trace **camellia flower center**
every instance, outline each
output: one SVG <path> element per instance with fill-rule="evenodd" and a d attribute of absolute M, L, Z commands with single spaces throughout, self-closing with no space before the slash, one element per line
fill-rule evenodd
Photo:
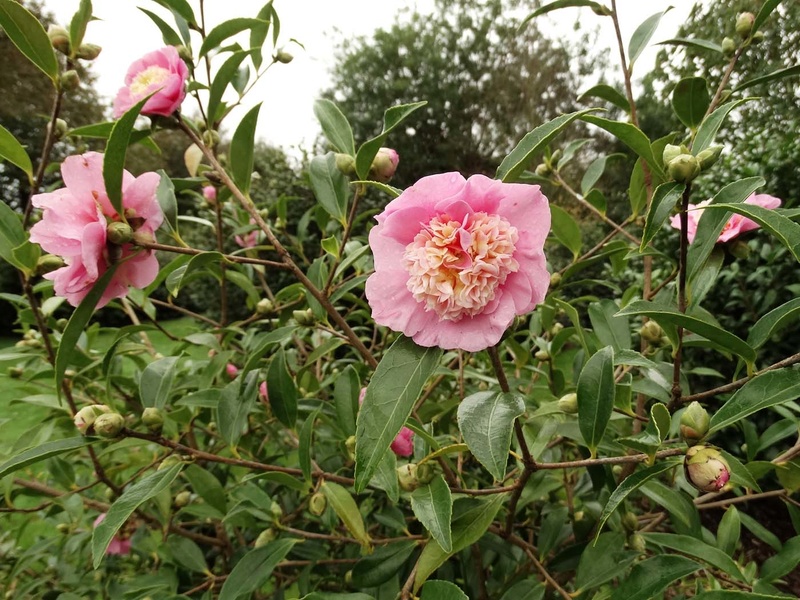
<path fill-rule="evenodd" d="M 167 69 L 156 65 L 152 65 L 139 73 L 135 76 L 129 87 L 132 95 L 142 97 L 146 95 L 151 88 L 151 86 L 155 86 L 161 84 L 167 80 L 171 72 Z"/>
<path fill-rule="evenodd" d="M 480 314 L 495 297 L 498 287 L 503 285 L 509 273 L 515 273 L 519 268 L 519 264 L 513 257 L 518 236 L 517 229 L 501 216 L 479 212 L 465 216 L 463 222 L 452 220 L 446 215 L 435 216 L 415 237 L 404 251 L 404 265 L 410 276 L 406 286 L 417 301 L 426 304 L 426 310 L 434 310 L 442 320 L 457 321 L 464 317 Z"/>

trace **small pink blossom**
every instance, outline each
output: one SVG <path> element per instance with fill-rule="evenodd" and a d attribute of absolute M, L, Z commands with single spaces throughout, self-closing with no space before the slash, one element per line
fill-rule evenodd
<path fill-rule="evenodd" d="M 748 218 L 734 213 L 724 226 L 718 238 L 717 243 L 727 242 L 743 233 L 759 228 L 759 224 Z M 695 238 L 699 221 L 704 211 L 703 207 L 710 205 L 710 200 L 705 200 L 696 205 L 689 204 L 687 228 L 687 235 L 689 243 L 693 242 Z M 775 197 L 765 194 L 752 194 L 743 203 L 759 206 L 770 209 L 778 208 L 782 201 Z M 670 220 L 671 227 L 681 230 L 680 215 L 674 215 Z"/>
<path fill-rule="evenodd" d="M 106 550 L 106 555 L 125 555 L 130 554 L 131 548 L 131 543 L 130 539 L 123 539 L 118 533 L 111 540 Z M 107 513 L 102 513 L 94 520 L 93 527 L 96 528 L 105 518 Z"/>
<path fill-rule="evenodd" d="M 250 231 L 242 236 L 238 235 L 235 235 L 234 239 L 239 246 L 243 248 L 251 248 L 255 247 L 258 243 L 260 231 L 258 229 L 254 229 Z M 252 225 L 256 225 L 255 220 L 251 218 L 249 222 Z"/>
<path fill-rule="evenodd" d="M 158 272 L 158 262 L 154 254 L 126 243 L 113 249 L 121 254 L 111 259 L 106 231 L 108 224 L 121 220 L 107 197 L 102 173 L 104 154 L 90 152 L 85 154 L 66 158 L 62 165 L 61 172 L 66 187 L 53 192 L 35 195 L 32 200 L 33 206 L 44 210 L 42 219 L 31 228 L 30 240 L 38 244 L 47 252 L 63 257 L 67 266 L 43 275 L 53 281 L 55 294 L 65 298 L 74 306 L 78 306 L 97 280 L 106 272 L 115 259 L 119 264 L 112 279 L 97 305 L 98 309 L 113 299 L 126 297 L 129 285 L 141 289 L 152 283 Z M 144 173 L 135 179 L 128 171 L 123 171 L 122 202 L 128 222 L 138 232 L 152 237 L 164 219 L 156 197 L 156 189 L 161 177 L 155 173 Z"/>
<path fill-rule="evenodd" d="M 209 185 L 202 188 L 202 192 L 203 196 L 208 202 L 213 204 L 217 197 L 217 189 L 213 186 Z"/>
<path fill-rule="evenodd" d="M 156 92 L 145 104 L 141 111 L 142 115 L 155 115 L 170 116 L 179 108 L 186 94 L 186 84 L 189 74 L 187 66 L 179 56 L 175 46 L 167 46 L 161 49 L 150 52 L 130 65 L 125 78 L 125 85 L 119 91 L 114 101 L 114 117 L 118 118 L 138 102 L 150 94 Z"/>
<path fill-rule="evenodd" d="M 235 379 L 238 374 L 238 368 L 232 363 L 228 363 L 226 366 L 226 372 L 229 378 L 231 379 Z"/>
<path fill-rule="evenodd" d="M 261 398 L 263 402 L 268 403 L 269 401 L 269 397 L 267 385 L 267 381 L 262 381 L 259 387 L 259 393 Z"/>
<path fill-rule="evenodd" d="M 403 457 L 411 456 L 413 452 L 413 443 L 414 431 L 406 427 L 403 427 L 390 445 L 391 450 L 398 456 Z M 364 399 L 366 395 L 366 389 L 365 387 L 360 390 L 359 397 L 359 405 L 363 404 Z"/>
<path fill-rule="evenodd" d="M 525 314 L 544 300 L 551 279 L 546 267 L 543 246 L 550 228 L 550 212 L 548 201 L 538 186 L 503 183 L 477 174 L 466 180 L 458 173 L 444 173 L 423 178 L 390 203 L 377 218 L 378 224 L 370 231 L 369 242 L 374 255 L 375 271 L 366 282 L 366 293 L 375 322 L 411 337 L 421 346 L 478 351 L 496 344 L 517 315 Z"/>
<path fill-rule="evenodd" d="M 399 155 L 394 149 L 381 147 L 373 160 L 371 167 L 371 174 L 377 181 L 386 183 L 391 180 L 395 173 L 399 163 Z"/>

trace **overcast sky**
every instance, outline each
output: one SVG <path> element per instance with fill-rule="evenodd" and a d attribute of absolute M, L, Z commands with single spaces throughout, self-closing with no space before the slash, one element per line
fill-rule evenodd
<path fill-rule="evenodd" d="M 336 46 L 345 37 L 369 34 L 377 28 L 391 26 L 398 11 L 405 7 L 415 7 L 423 13 L 431 10 L 434 0 L 275 0 L 274 5 L 281 20 L 281 41 L 296 58 L 291 64 L 274 66 L 248 97 L 248 102 L 239 109 L 240 117 L 249 106 L 264 101 L 259 120 L 258 135 L 269 143 L 287 148 L 310 148 L 319 131 L 311 106 L 321 90 L 328 84 Z M 85 40 L 103 46 L 103 52 L 94 63 L 98 92 L 110 101 L 122 84 L 128 65 L 142 55 L 163 45 L 160 33 L 147 16 L 139 10 L 139 6 L 161 15 L 172 24 L 171 15 L 152 1 L 93 0 L 94 15 L 101 20 L 90 22 Z M 672 5 L 674 9 L 667 13 L 652 41 L 656 42 L 673 37 L 695 0 L 618 0 L 622 33 L 626 43 L 639 23 L 652 14 Z M 605 26 L 601 43 L 608 45 L 597 52 L 607 51 L 614 39 L 610 20 L 596 18 L 589 9 L 563 9 L 544 18 L 550 21 L 542 30 L 569 33 L 577 16 L 591 27 L 598 23 Z M 212 24 L 235 17 L 254 17 L 266 0 L 206 0 L 206 21 Z M 44 5 L 66 26 L 79 5 L 79 0 L 45 0 Z M 651 50 L 640 58 L 636 66 L 640 75 L 653 63 L 655 51 Z M 305 50 L 289 42 L 293 37 L 305 45 Z M 618 59 L 616 51 L 610 56 L 610 65 L 617 65 Z M 196 10 L 196 0 L 188 0 Z M 236 113 L 227 122 L 236 121 Z"/>

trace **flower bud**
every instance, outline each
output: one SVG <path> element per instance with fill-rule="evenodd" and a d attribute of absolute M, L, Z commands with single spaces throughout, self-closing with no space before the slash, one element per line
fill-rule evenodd
<path fill-rule="evenodd" d="M 217 189 L 213 186 L 210 185 L 202 187 L 202 191 L 203 197 L 207 200 L 209 204 L 213 204 L 216 200 L 217 196 Z"/>
<path fill-rule="evenodd" d="M 269 396 L 267 383 L 266 381 L 262 381 L 259 386 L 259 396 L 262 402 L 268 404 L 269 402 Z"/>
<path fill-rule="evenodd" d="M 549 165 L 544 163 L 540 163 L 535 169 L 535 174 L 540 177 L 548 177 L 552 174 L 552 170 Z"/>
<path fill-rule="evenodd" d="M 220 141 L 220 137 L 218 132 L 214 130 L 206 130 L 202 135 L 203 142 L 207 147 L 212 148 L 217 145 Z"/>
<path fill-rule="evenodd" d="M 353 435 L 349 436 L 345 442 L 345 447 L 349 457 L 353 461 L 355 457 L 356 437 Z"/>
<path fill-rule="evenodd" d="M 640 336 L 646 341 L 652 344 L 659 343 L 664 333 L 661 327 L 654 320 L 649 320 L 639 329 Z"/>
<path fill-rule="evenodd" d="M 107 413 L 99 416 L 95 420 L 93 426 L 95 431 L 100 437 L 107 438 L 113 438 L 118 436 L 126 423 L 122 415 L 118 413 Z"/>
<path fill-rule="evenodd" d="M 704 492 L 713 492 L 721 490 L 728 482 L 730 478 L 730 470 L 729 466 L 718 450 L 712 447 L 701 445 L 696 445 L 687 450 L 684 462 L 684 472 L 687 480 L 697 489 Z"/>
<path fill-rule="evenodd" d="M 293 317 L 298 325 L 305 326 L 313 326 L 316 321 L 313 312 L 310 308 L 305 310 L 294 310 L 292 313 Z"/>
<path fill-rule="evenodd" d="M 238 369 L 233 363 L 230 363 L 226 364 L 226 373 L 230 379 L 235 379 L 238 374 Z"/>
<path fill-rule="evenodd" d="M 107 236 L 107 240 L 112 243 L 118 245 L 122 245 L 130 242 L 133 238 L 133 230 L 129 224 L 119 221 L 121 222 L 113 222 L 108 225 L 106 230 Z"/>
<path fill-rule="evenodd" d="M 68 126 L 65 120 L 58 117 L 55 122 L 55 128 L 52 122 L 47 123 L 47 128 L 48 132 L 52 131 L 52 134 L 55 140 L 63 139 L 66 134 L 68 130 Z"/>
<path fill-rule="evenodd" d="M 555 322 L 550 329 L 549 333 L 553 338 L 557 335 L 564 329 L 564 325 L 563 324 L 559 322 Z"/>
<path fill-rule="evenodd" d="M 7 371 L 8 377 L 12 379 L 17 379 L 21 378 L 24 373 L 23 369 L 19 367 L 9 367 Z"/>
<path fill-rule="evenodd" d="M 723 53 L 727 57 L 731 57 L 735 52 L 737 47 L 736 43 L 733 39 L 729 37 L 725 37 L 722 41 L 721 45 Z"/>
<path fill-rule="evenodd" d="M 745 39 L 750 36 L 755 20 L 753 13 L 747 12 L 742 12 L 737 16 L 735 27 L 736 32 L 741 38 Z"/>
<path fill-rule="evenodd" d="M 70 533 L 71 529 L 70 526 L 66 523 L 57 523 L 56 528 L 59 533 L 66 534 Z"/>
<path fill-rule="evenodd" d="M 161 462 L 157 468 L 157 470 L 162 470 L 183 462 L 179 456 L 175 455 L 170 455 Z"/>
<path fill-rule="evenodd" d="M 422 486 L 423 485 L 430 483 L 436 474 L 434 469 L 429 463 L 417 464 L 416 478 Z"/>
<path fill-rule="evenodd" d="M 76 70 L 68 70 L 61 74 L 60 79 L 61 86 L 64 90 L 69 91 L 74 91 L 79 87 L 80 83 L 80 78 Z"/>
<path fill-rule="evenodd" d="M 752 36 L 752 43 L 755 45 L 762 43 L 764 39 L 764 33 L 761 31 L 756 31 Z"/>
<path fill-rule="evenodd" d="M 182 508 L 188 505 L 191 501 L 191 493 L 188 491 L 180 491 L 175 497 L 173 503 L 176 508 Z"/>
<path fill-rule="evenodd" d="M 384 183 L 389 182 L 395 174 L 399 161 L 399 155 L 394 149 L 381 147 L 373 160 L 370 169 L 370 175 L 377 181 Z"/>
<path fill-rule="evenodd" d="M 271 300 L 263 297 L 256 305 L 256 313 L 262 315 L 271 313 L 274 309 L 274 305 Z"/>
<path fill-rule="evenodd" d="M 153 407 L 148 407 L 143 410 L 141 422 L 153 433 L 160 433 L 162 429 L 164 421 L 164 414 L 160 409 Z"/>
<path fill-rule="evenodd" d="M 558 401 L 558 408 L 563 412 L 569 414 L 576 414 L 578 411 L 577 393 L 570 393 L 561 397 Z"/>
<path fill-rule="evenodd" d="M 254 548 L 259 548 L 265 545 L 275 539 L 276 535 L 274 528 L 270 528 L 262 531 L 257 538 L 254 543 Z"/>
<path fill-rule="evenodd" d="M 70 41 L 69 34 L 65 28 L 58 25 L 51 24 L 48 28 L 47 34 L 53 47 L 58 51 L 66 55 L 70 53 Z"/>
<path fill-rule="evenodd" d="M 87 434 L 89 430 L 94 424 L 99 416 L 106 414 L 111 412 L 111 408 L 105 405 L 91 405 L 83 408 L 78 411 L 73 418 L 74 423 L 77 429 L 83 434 Z"/>
<path fill-rule="evenodd" d="M 79 46 L 76 52 L 76 58 L 84 60 L 91 61 L 97 58 L 102 51 L 102 47 L 94 44 L 88 43 L 84 43 Z"/>
<path fill-rule="evenodd" d="M 638 529 L 639 525 L 638 519 L 634 513 L 628 512 L 624 514 L 622 520 L 622 524 L 626 531 L 634 532 Z"/>
<path fill-rule="evenodd" d="M 316 493 L 312 495 L 309 501 L 309 512 L 316 516 L 321 516 L 325 511 L 327 507 L 327 500 L 324 494 L 320 492 L 316 492 Z"/>
<path fill-rule="evenodd" d="M 680 154 L 668 164 L 668 173 L 671 179 L 681 183 L 689 183 L 697 177 L 700 173 L 700 165 L 696 157 L 689 154 Z"/>
<path fill-rule="evenodd" d="M 402 490 L 410 492 L 418 488 L 422 485 L 417 476 L 418 465 L 415 463 L 409 463 L 396 468 L 399 486 Z"/>
<path fill-rule="evenodd" d="M 713 146 L 698 153 L 697 157 L 701 170 L 704 171 L 714 165 L 718 161 L 724 146 Z"/>
<path fill-rule="evenodd" d="M 175 46 L 179 57 L 186 63 L 191 65 L 193 60 L 191 51 L 183 44 Z"/>
<path fill-rule="evenodd" d="M 554 289 L 558 287 L 560 284 L 562 280 L 562 275 L 557 272 L 550 275 L 550 287 Z"/>
<path fill-rule="evenodd" d="M 646 545 L 644 537 L 638 533 L 633 533 L 628 537 L 627 542 L 628 546 L 633 550 L 641 554 L 646 551 Z"/>
<path fill-rule="evenodd" d="M 542 361 L 546 361 L 550 360 L 551 357 L 549 352 L 545 350 L 539 350 L 534 354 L 534 358 L 537 360 Z"/>
<path fill-rule="evenodd" d="M 36 273 L 42 275 L 48 273 L 65 266 L 66 264 L 61 257 L 54 255 L 47 254 L 40 257 L 37 262 Z"/>
<path fill-rule="evenodd" d="M 728 246 L 728 250 L 731 255 L 739 259 L 744 260 L 748 258 L 750 254 L 750 248 L 748 244 L 742 240 L 737 240 L 732 241 Z"/>
<path fill-rule="evenodd" d="M 273 501 L 270 507 L 270 512 L 275 520 L 278 521 L 283 517 L 283 511 L 281 507 L 278 503 Z"/>
<path fill-rule="evenodd" d="M 708 432 L 710 420 L 709 413 L 696 401 L 692 401 L 683 412 L 680 421 L 680 434 L 682 438 L 689 446 L 693 446 L 703 439 Z"/>
<path fill-rule="evenodd" d="M 676 158 L 681 154 L 685 153 L 682 147 L 677 145 L 667 144 L 664 149 L 662 155 L 663 165 L 668 166 L 670 162 Z"/>
<path fill-rule="evenodd" d="M 284 64 L 289 64 L 294 58 L 292 54 L 286 51 L 281 49 L 276 54 L 274 57 L 275 61 Z"/>

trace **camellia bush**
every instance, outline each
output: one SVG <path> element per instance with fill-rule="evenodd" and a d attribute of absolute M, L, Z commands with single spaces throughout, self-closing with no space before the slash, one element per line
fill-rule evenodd
<path fill-rule="evenodd" d="M 291 55 L 279 45 L 281 21 L 270 1 L 256 14 L 208 24 L 201 1 L 159 0 L 146 10 L 166 44 L 131 63 L 113 104 L 114 120 L 73 129 L 60 117 L 61 102 L 81 85 L 75 67 L 100 53 L 91 40 L 92 4 L 84 0 L 68 26 L 45 28 L 15 0 L 0 0 L 0 25 L 19 51 L 52 81 L 53 107 L 42 148 L 23 147 L 6 129 L 0 129 L 2 168 L 24 171 L 31 190 L 23 214 L 0 202 L 0 256 L 19 272 L 22 294 L 2 294 L 17 310 L 18 337 L 0 351 L 5 372 L 0 383 L 0 584 L 8 598 L 78 599 L 275 598 L 318 600 L 486 600 L 696 598 L 700 600 L 797 597 L 800 554 L 799 353 L 768 364 L 761 354 L 800 314 L 798 298 L 767 310 L 748 331 L 728 331 L 703 305 L 706 298 L 729 295 L 727 274 L 760 239 L 785 249 L 787 260 L 800 260 L 799 212 L 772 195 L 759 176 L 719 182 L 713 166 L 727 147 L 716 135 L 756 87 L 798 73 L 798 66 L 781 66 L 729 89 L 731 76 L 790 2 L 765 0 L 751 12 L 734 13 L 720 39 L 671 39 L 675 53 L 687 46 L 706 52 L 721 64 L 718 82 L 691 76 L 672 83 L 671 106 L 685 128 L 653 141 L 640 130 L 632 84 L 635 63 L 656 32 L 663 11 L 646 19 L 627 42 L 620 36 L 616 3 L 559 0 L 538 8 L 528 20 L 566 6 L 578 6 L 618 33 L 621 85 L 598 84 L 580 95 L 586 106 L 525 133 L 494 174 L 445 172 L 423 178 L 403 191 L 390 182 L 403 163 L 388 141 L 413 123 L 420 100 L 386 108 L 382 130 L 369 140 L 354 140 L 347 117 L 328 99 L 314 106 L 330 152 L 311 158 L 307 177 L 317 203 L 297 217 L 290 198 L 256 194 L 265 174 L 253 177 L 258 103 L 232 123 L 231 112 L 271 68 L 291 68 Z M 592 153 L 586 139 L 560 145 L 558 135 L 579 120 L 613 136 L 634 155 L 624 220 L 610 219 L 601 174 L 623 164 Z M 151 135 L 162 128 L 183 134 L 188 178 L 165 172 L 132 174 L 124 168 L 129 145 L 155 146 Z M 584 244 L 573 212 L 551 204 L 540 186 L 562 186 L 602 232 L 599 244 Z M 202 279 L 215 318 L 183 307 L 180 294 Z M 58 140 L 77 149 L 60 164 L 51 164 L 50 151 Z M 358 208 L 367 192 L 386 199 L 378 215 Z M 564 166 L 583 166 L 582 181 L 567 181 Z M 79 150 L 88 138 L 105 141 L 104 152 Z M 211 239 L 212 251 L 196 249 L 184 239 Z M 44 175 L 56 172 L 61 183 L 43 189 Z M 691 193 L 699 177 L 712 198 Z"/>

